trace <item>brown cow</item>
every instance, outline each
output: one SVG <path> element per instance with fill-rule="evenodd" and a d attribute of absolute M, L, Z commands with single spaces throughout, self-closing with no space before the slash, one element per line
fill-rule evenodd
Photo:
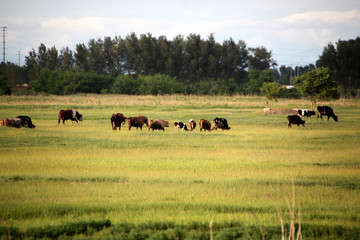
<path fill-rule="evenodd" d="M 165 127 L 169 127 L 169 122 L 168 120 L 156 119 L 154 120 L 150 120 L 149 123 L 148 129 L 150 132 L 150 129 L 155 130 L 161 130 L 165 131 Z"/>
<path fill-rule="evenodd" d="M 199 122 L 200 131 L 202 131 L 203 128 L 204 130 L 205 132 L 206 130 L 211 131 L 211 123 L 209 121 L 204 119 L 200 119 Z"/>
<path fill-rule="evenodd" d="M 188 125 L 191 131 L 193 131 L 195 129 L 196 125 L 196 121 L 194 119 L 190 119 L 188 122 Z"/>
<path fill-rule="evenodd" d="M 111 125 L 113 130 L 116 130 L 117 128 L 118 127 L 120 131 L 121 129 L 121 125 L 124 124 L 125 124 L 125 120 L 128 119 L 121 113 L 114 113 L 113 115 L 112 113 L 111 121 Z"/>
<path fill-rule="evenodd" d="M 146 116 L 142 116 L 140 115 L 137 117 L 143 118 L 144 122 L 144 123 L 148 128 L 149 123 L 148 122 L 148 118 Z"/>
<path fill-rule="evenodd" d="M 63 124 L 65 124 L 65 120 L 71 120 L 71 122 L 76 121 L 78 124 L 78 120 L 81 121 L 83 121 L 83 117 L 82 116 L 78 111 L 74 110 L 60 110 L 59 112 L 58 119 L 58 123 L 59 125 L 61 119 L 63 122 Z"/>
<path fill-rule="evenodd" d="M 10 127 L 21 128 L 23 125 L 22 120 L 19 118 L 6 118 L 0 121 L 0 126 Z"/>
<path fill-rule="evenodd" d="M 136 127 L 137 130 L 139 127 L 141 131 L 144 124 L 149 125 L 147 124 L 149 123 L 145 122 L 145 118 L 142 116 L 139 117 L 130 117 L 126 119 L 128 119 L 129 129 L 130 132 L 131 128 L 132 127 Z"/>

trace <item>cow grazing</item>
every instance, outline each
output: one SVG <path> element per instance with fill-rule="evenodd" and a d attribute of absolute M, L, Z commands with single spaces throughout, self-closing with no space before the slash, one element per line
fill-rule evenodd
<path fill-rule="evenodd" d="M 213 129 L 217 130 L 217 128 L 219 128 L 223 130 L 230 130 L 230 126 L 229 128 L 228 123 L 226 119 L 224 118 L 214 118 L 213 121 Z"/>
<path fill-rule="evenodd" d="M 83 117 L 78 111 L 74 110 L 61 110 L 59 111 L 58 120 L 58 125 L 62 119 L 63 123 L 64 124 L 65 124 L 65 120 L 71 120 L 71 122 L 76 121 L 78 124 L 78 121 L 83 121 Z"/>
<path fill-rule="evenodd" d="M 124 124 L 125 124 L 125 120 L 128 119 L 121 113 L 114 113 L 113 115 L 112 113 L 111 121 L 111 125 L 113 130 L 116 130 L 117 128 L 118 127 L 120 131 L 121 129 L 121 125 Z"/>
<path fill-rule="evenodd" d="M 22 126 L 25 127 L 30 128 L 34 128 L 36 127 L 32 122 L 31 118 L 28 116 L 18 116 L 16 117 L 22 120 Z"/>
<path fill-rule="evenodd" d="M 190 129 L 190 131 L 193 131 L 196 127 L 196 121 L 194 119 L 190 119 L 188 122 L 188 125 Z"/>
<path fill-rule="evenodd" d="M 181 131 L 188 131 L 188 129 L 186 123 L 182 122 L 176 122 L 174 123 L 174 127 L 177 131 L 179 128 L 183 130 Z"/>
<path fill-rule="evenodd" d="M 152 131 L 157 130 L 161 130 L 165 131 L 165 127 L 169 127 L 169 122 L 168 120 L 156 119 L 154 120 L 150 120 L 149 123 L 148 130 L 152 129 Z"/>
<path fill-rule="evenodd" d="M 308 110 L 304 109 L 299 109 L 298 111 L 298 115 L 301 116 L 306 116 L 309 121 L 311 121 L 311 117 L 312 115 L 316 115 L 315 111 Z"/>
<path fill-rule="evenodd" d="M 334 120 L 334 121 L 338 122 L 338 118 L 334 113 L 334 112 L 332 108 L 328 106 L 318 106 L 317 109 L 318 113 L 317 111 L 317 120 L 319 117 L 323 120 L 322 116 L 324 116 L 322 115 L 328 116 L 328 122 L 331 116 Z"/>
<path fill-rule="evenodd" d="M 292 128 L 291 124 L 297 124 L 299 126 L 300 124 L 304 126 L 302 127 L 305 127 L 305 121 L 302 120 L 300 116 L 296 115 L 289 115 L 287 118 L 289 122 L 288 127 L 288 128 Z"/>
<path fill-rule="evenodd" d="M 204 128 L 204 131 L 209 130 L 207 131 L 211 131 L 211 124 L 208 120 L 202 119 L 199 120 L 199 127 L 201 132 Z"/>
<path fill-rule="evenodd" d="M 144 122 L 144 123 L 148 128 L 149 123 L 148 122 L 148 118 L 145 116 L 143 116 L 139 115 L 138 117 L 142 118 Z"/>
<path fill-rule="evenodd" d="M 21 119 L 19 118 L 6 118 L 0 121 L 0 126 L 10 127 L 21 128 L 23 124 Z"/>
<path fill-rule="evenodd" d="M 146 119 L 142 116 L 139 117 L 130 117 L 126 119 L 128 119 L 129 131 L 131 130 L 131 127 L 136 127 L 137 130 L 139 127 L 141 131 L 144 124 L 148 125 L 147 121 L 147 117 Z"/>

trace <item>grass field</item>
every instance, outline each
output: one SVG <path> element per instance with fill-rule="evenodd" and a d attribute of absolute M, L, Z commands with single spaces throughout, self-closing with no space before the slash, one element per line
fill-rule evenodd
<path fill-rule="evenodd" d="M 236 226 L 249 231 L 250 236 L 260 224 L 265 230 L 273 227 L 280 232 L 280 221 L 276 208 L 281 209 L 284 222 L 290 224 L 289 208 L 293 200 L 293 186 L 295 190 L 295 222 L 302 225 L 303 235 L 312 238 L 340 237 L 344 239 L 357 239 L 360 229 L 360 100 L 342 99 L 335 102 L 320 102 L 332 107 L 339 118 L 339 122 L 317 120 L 313 116 L 311 123 L 306 122 L 306 127 L 287 128 L 286 114 L 262 115 L 266 100 L 262 97 L 236 96 L 133 96 L 111 95 L 78 95 L 74 96 L 0 96 L 0 119 L 22 115 L 31 116 L 36 129 L 0 127 L 0 229 L 5 236 L 16 236 L 10 230 L 24 234 L 23 229 L 43 229 L 75 223 L 110 220 L 112 226 L 98 231 L 77 234 L 78 239 L 85 238 L 115 236 L 120 226 L 147 226 L 152 230 L 159 224 L 169 230 L 182 226 L 194 231 L 190 226 L 196 225 L 196 231 L 205 232 L 204 236 L 199 233 L 193 239 L 209 238 L 209 221 L 213 222 L 214 230 L 213 235 L 219 239 L 226 239 L 220 234 L 224 229 Z M 170 126 L 165 132 L 129 129 L 125 126 L 119 131 L 112 131 L 110 123 L 111 113 L 120 112 L 127 116 L 146 115 L 149 119 L 162 118 L 170 121 Z M 174 121 L 186 121 L 191 118 L 197 121 L 202 117 L 211 121 L 215 117 L 226 117 L 232 130 L 226 131 L 200 132 L 198 127 L 192 132 L 175 131 L 172 125 Z M 84 121 L 77 124 L 66 123 L 57 125 L 57 116 L 60 109 L 76 109 L 84 116 Z M 281 100 L 272 107 L 281 108 L 309 108 L 310 102 L 304 100 Z M 174 230 L 168 239 L 191 239 L 186 234 L 182 237 Z M 340 233 L 333 233 L 329 229 L 342 229 Z M 141 239 L 141 237 L 125 238 L 118 239 Z M 301 211 L 301 223 L 297 217 Z"/>

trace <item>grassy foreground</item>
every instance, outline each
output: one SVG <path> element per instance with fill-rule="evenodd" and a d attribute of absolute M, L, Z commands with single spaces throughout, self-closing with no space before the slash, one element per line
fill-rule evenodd
<path fill-rule="evenodd" d="M 335 102 L 323 102 L 319 104 L 332 106 L 340 122 L 313 119 L 304 127 L 287 128 L 286 114 L 270 115 L 261 114 L 267 99 L 260 97 L 236 96 L 133 96 L 111 95 L 77 95 L 73 96 L 0 96 L 0 119 L 22 115 L 29 115 L 37 127 L 33 129 L 0 128 L 0 232 L 4 238 L 22 236 L 56 238 L 61 235 L 75 236 L 79 238 L 110 237 L 121 239 L 142 239 L 150 237 L 154 239 L 209 239 L 210 231 L 209 224 L 212 220 L 212 235 L 218 239 L 232 239 L 237 236 L 258 238 L 262 225 L 267 239 L 278 239 L 281 234 L 279 209 L 288 232 L 292 217 L 288 208 L 293 209 L 296 226 L 301 224 L 303 236 L 307 238 L 329 238 L 358 239 L 360 227 L 360 101 L 343 99 Z M 127 130 L 126 125 L 119 131 L 111 130 L 110 121 L 111 113 L 120 112 L 127 116 L 146 115 L 149 119 L 162 118 L 170 121 L 170 127 L 164 132 Z M 174 131 L 173 122 L 204 118 L 211 121 L 215 117 L 226 117 L 232 130 L 228 131 L 199 132 L 198 126 L 193 132 Z M 57 116 L 60 109 L 77 109 L 84 117 L 84 121 L 77 124 L 66 123 L 57 125 Z M 286 108 L 309 108 L 308 100 L 281 100 L 273 107 Z M 60 232 L 57 236 L 42 234 L 38 232 Z M 76 230 L 68 232 L 69 226 L 75 226 Z M 295 199 L 293 199 L 293 185 L 295 190 Z"/>

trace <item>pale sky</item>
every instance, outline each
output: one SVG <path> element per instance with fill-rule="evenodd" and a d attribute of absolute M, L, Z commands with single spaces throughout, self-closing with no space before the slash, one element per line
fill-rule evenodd
<path fill-rule="evenodd" d="M 65 47 L 75 50 L 75 45 L 83 43 L 87 45 L 90 39 L 120 36 L 124 38 L 133 32 L 137 35 L 151 33 L 155 38 L 164 35 L 169 41 L 179 34 L 186 37 L 190 34 L 199 34 L 205 40 L 212 32 L 217 42 L 221 43 L 231 38 L 236 42 L 243 39 L 249 48 L 263 46 L 273 53 L 273 57 L 280 66 L 315 64 L 327 44 L 343 40 L 354 39 L 360 35 L 360 0 L 354 0 L 235 0 L 131 0 L 85 0 L 0 0 L 0 27 L 6 26 L 6 60 L 18 64 L 18 52 L 20 52 L 20 65 L 25 64 L 25 58 L 32 49 L 38 50 L 39 44 L 44 43 L 47 48 L 55 46 L 58 51 Z M 1 48 L 0 61 L 3 61 L 3 32 L 1 32 Z"/>

